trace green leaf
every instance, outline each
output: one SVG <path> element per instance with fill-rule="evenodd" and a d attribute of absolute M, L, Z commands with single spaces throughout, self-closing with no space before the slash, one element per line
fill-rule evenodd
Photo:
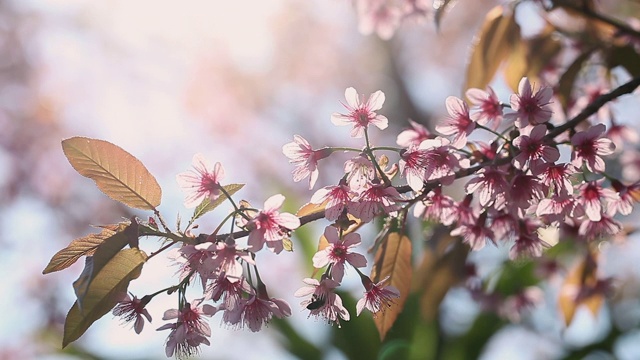
<path fill-rule="evenodd" d="M 84 307 L 84 299 L 92 283 L 106 265 L 108 265 L 112 260 L 120 251 L 124 247 L 137 239 L 138 235 L 138 224 L 135 221 L 122 232 L 116 233 L 104 241 L 97 248 L 93 256 L 87 258 L 83 272 L 73 284 L 79 306 Z"/>
<path fill-rule="evenodd" d="M 153 210 L 161 203 L 161 189 L 156 180 L 139 160 L 121 148 L 107 141 L 82 137 L 75 137 L 62 141 L 63 152 L 75 170 L 82 175 L 95 181 L 98 188 L 109 197 L 130 207 L 145 210 Z"/>
<path fill-rule="evenodd" d="M 199 218 L 205 214 L 215 209 L 227 199 L 227 197 L 221 194 L 215 201 L 211 202 L 209 198 L 205 198 L 200 205 L 197 206 L 191 219 L 189 223 L 192 223 Z M 223 187 L 229 196 L 231 196 L 244 187 L 244 184 L 231 184 L 223 186 Z"/>
<path fill-rule="evenodd" d="M 521 40 L 520 29 L 514 18 L 513 12 L 507 9 L 503 6 L 496 6 L 487 14 L 484 24 L 477 35 L 468 66 L 467 71 L 465 89 L 474 88 L 484 89 L 493 78 L 498 69 L 504 60 L 506 60 L 516 43 Z"/>
<path fill-rule="evenodd" d="M 64 327 L 63 347 L 76 340 L 86 332 L 90 325 L 107 313 L 117 304 L 122 293 L 126 293 L 130 281 L 139 277 L 143 265 L 147 258 L 147 254 L 136 248 L 120 251 L 98 270 L 96 266 L 97 259 L 93 261 L 95 274 L 83 298 L 82 308 L 77 300 L 67 315 Z"/>

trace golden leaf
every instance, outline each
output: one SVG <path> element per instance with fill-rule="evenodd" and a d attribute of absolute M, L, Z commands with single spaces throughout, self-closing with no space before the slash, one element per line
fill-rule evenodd
<path fill-rule="evenodd" d="M 153 210 L 161 203 L 161 189 L 156 180 L 139 160 L 121 148 L 107 141 L 82 137 L 74 137 L 62 141 L 63 152 L 75 170 L 82 175 L 95 181 L 98 188 L 109 197 L 130 207 L 145 210 Z"/>
<path fill-rule="evenodd" d="M 400 296 L 391 307 L 376 316 L 374 320 L 381 339 L 385 339 L 384 338 L 402 310 L 410 291 L 412 272 L 411 258 L 412 250 L 411 240 L 406 236 L 396 232 L 390 232 L 383 240 L 375 255 L 374 264 L 372 268 L 371 277 L 372 281 L 376 283 L 384 279 L 388 276 L 389 280 L 384 284 L 393 286 L 399 290 Z"/>

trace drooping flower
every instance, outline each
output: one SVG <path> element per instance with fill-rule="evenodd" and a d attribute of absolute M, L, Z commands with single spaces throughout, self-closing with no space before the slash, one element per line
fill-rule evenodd
<path fill-rule="evenodd" d="M 572 164 L 579 168 L 584 163 L 589 171 L 594 172 L 603 172 L 605 169 L 605 164 L 601 156 L 611 155 L 614 151 L 615 147 L 611 140 L 602 137 L 605 131 L 605 124 L 598 124 L 585 131 L 579 132 L 573 135 L 571 139 L 571 143 L 573 147 L 572 158 Z"/>
<path fill-rule="evenodd" d="M 235 240 L 230 237 L 223 242 L 219 242 L 215 244 L 211 244 L 208 249 L 214 252 L 214 256 L 208 260 L 209 262 L 209 266 L 219 272 L 224 272 L 230 282 L 235 282 L 239 281 L 243 274 L 243 268 L 240 259 L 249 264 L 255 264 L 254 261 L 246 250 L 241 250 L 236 248 Z"/>
<path fill-rule="evenodd" d="M 430 159 L 426 150 L 418 146 L 412 145 L 408 149 L 400 151 L 400 159 L 398 165 L 400 174 L 405 177 L 409 186 L 416 192 L 420 191 L 428 177 L 427 171 Z"/>
<path fill-rule="evenodd" d="M 177 319 L 175 323 L 165 324 L 156 330 L 161 330 L 172 329 L 167 339 L 166 350 L 167 357 L 172 357 L 175 353 L 178 358 L 188 357 L 199 353 L 199 346 L 202 344 L 210 345 L 208 338 L 211 334 L 211 328 L 202 316 L 212 316 L 217 310 L 215 307 L 207 304 L 200 306 L 201 300 L 196 300 L 192 304 L 188 303 L 181 310 L 175 309 L 168 310 L 164 313 L 163 320 Z"/>
<path fill-rule="evenodd" d="M 468 243 L 472 250 L 481 250 L 486 244 L 487 239 L 494 243 L 494 234 L 487 222 L 487 213 L 485 212 L 480 215 L 476 221 L 472 222 L 459 222 L 456 228 L 449 233 L 453 236 L 460 236 L 463 238 L 463 242 Z"/>
<path fill-rule="evenodd" d="M 511 181 L 508 199 L 509 199 L 509 205 L 525 209 L 538 202 L 545 194 L 545 189 L 543 184 L 539 181 L 537 177 L 531 175 L 527 175 L 521 172 L 518 172 Z"/>
<path fill-rule="evenodd" d="M 370 124 L 374 125 L 381 130 L 385 129 L 388 125 L 388 120 L 385 116 L 374 113 L 381 108 L 385 100 L 385 96 L 383 92 L 378 90 L 370 96 L 365 103 L 364 96 L 359 96 L 354 87 L 346 88 L 345 95 L 348 104 L 342 104 L 350 112 L 347 114 L 334 113 L 331 118 L 332 123 L 339 126 L 348 125 L 354 126 L 350 134 L 354 138 L 363 137 L 365 131 Z"/>
<path fill-rule="evenodd" d="M 535 220 L 531 218 L 520 219 L 516 238 L 514 244 L 511 248 L 509 254 L 509 259 L 514 260 L 520 257 L 541 257 L 543 247 L 549 247 L 549 245 L 540 238 L 537 231 L 542 224 L 539 220 Z"/>
<path fill-rule="evenodd" d="M 607 213 L 612 216 L 619 212 L 622 215 L 628 215 L 632 212 L 634 203 L 640 200 L 640 182 L 637 182 L 628 186 L 626 186 L 617 180 L 612 180 L 612 186 L 618 195 L 618 197 L 610 200 L 607 206 Z"/>
<path fill-rule="evenodd" d="M 345 263 L 349 263 L 352 266 L 358 268 L 366 266 L 367 262 L 366 258 L 361 254 L 352 251 L 361 243 L 360 235 L 356 233 L 351 233 L 344 235 L 341 240 L 337 229 L 332 226 L 325 227 L 324 235 L 327 240 L 329 245 L 316 253 L 313 257 L 313 264 L 315 268 L 323 268 L 331 263 L 331 276 L 334 281 L 341 282 L 343 278 L 345 269 Z"/>
<path fill-rule="evenodd" d="M 292 172 L 294 182 L 298 182 L 307 177 L 309 177 L 309 189 L 312 189 L 316 182 L 319 174 L 317 164 L 319 160 L 327 157 L 331 154 L 332 150 L 328 148 L 313 150 L 311 146 L 306 139 L 298 135 L 294 135 L 294 141 L 283 146 L 283 152 L 290 160 L 289 162 L 296 166 Z"/>
<path fill-rule="evenodd" d="M 467 141 L 467 136 L 470 135 L 475 128 L 475 123 L 470 116 L 467 104 L 462 100 L 454 96 L 449 96 L 446 100 L 446 106 L 449 116 L 440 124 L 436 126 L 436 130 L 443 135 L 453 136 L 452 146 L 459 149 L 465 146 Z"/>
<path fill-rule="evenodd" d="M 330 323 L 336 323 L 340 328 L 340 319 L 347 321 L 351 318 L 347 309 L 343 306 L 341 298 L 333 291 L 340 283 L 323 276 L 321 281 L 310 278 L 306 278 L 302 281 L 308 285 L 299 289 L 294 294 L 295 297 L 312 296 L 310 298 L 301 302 L 301 305 L 307 308 L 310 312 L 309 316 L 321 317 L 326 319 Z"/>
<path fill-rule="evenodd" d="M 134 325 L 134 329 L 137 334 L 140 334 L 144 326 L 144 322 L 143 315 L 150 323 L 152 320 L 151 316 L 145 307 L 148 301 L 145 298 L 139 299 L 135 296 L 131 297 L 125 293 L 124 296 L 114 308 L 112 312 L 114 316 L 122 317 L 123 321 L 127 323 L 135 320 Z"/>
<path fill-rule="evenodd" d="M 246 226 L 251 229 L 248 238 L 248 243 L 251 248 L 250 250 L 254 252 L 258 251 L 263 248 L 265 242 L 276 254 L 283 250 L 282 240 L 288 231 L 296 229 L 300 226 L 300 221 L 295 215 L 288 213 L 281 213 L 278 211 L 281 207 L 285 199 L 284 195 L 278 194 L 271 197 L 265 201 L 264 207 Z"/>
<path fill-rule="evenodd" d="M 423 141 L 431 138 L 431 135 L 427 128 L 420 124 L 410 119 L 407 121 L 409 121 L 411 128 L 402 131 L 397 137 L 396 143 L 400 146 L 407 148 L 412 145 L 417 146 Z"/>
<path fill-rule="evenodd" d="M 442 188 L 440 187 L 430 191 L 423 201 L 417 203 L 414 208 L 414 216 L 441 223 L 446 226 L 451 225 L 455 220 L 454 211 L 455 213 L 455 205 L 453 199 L 446 195 L 442 194 Z"/>
<path fill-rule="evenodd" d="M 222 194 L 220 182 L 224 177 L 224 169 L 218 161 L 213 167 L 210 162 L 200 153 L 194 155 L 192 163 L 194 170 L 190 170 L 177 175 L 176 179 L 179 185 L 186 194 L 185 207 L 192 208 L 200 204 L 205 198 L 209 198 L 211 202 L 215 200 Z"/>
<path fill-rule="evenodd" d="M 356 305 L 356 312 L 358 317 L 364 308 L 372 312 L 374 317 L 380 312 L 391 306 L 393 302 L 393 299 L 400 298 L 400 293 L 397 288 L 390 286 L 384 286 L 382 285 L 388 281 L 389 275 L 377 283 L 374 283 L 368 276 L 361 275 L 362 283 L 365 289 L 364 297 L 359 300 Z"/>
<path fill-rule="evenodd" d="M 592 220 L 588 218 L 581 223 L 579 227 L 578 234 L 584 236 L 586 239 L 591 240 L 601 237 L 607 237 L 616 234 L 622 230 L 622 224 L 616 220 L 612 217 L 606 214 L 602 214 L 599 220 Z"/>
<path fill-rule="evenodd" d="M 579 191 L 580 195 L 578 198 L 578 202 L 583 206 L 585 213 L 590 220 L 595 221 L 599 221 L 603 212 L 603 207 L 602 202 L 608 202 L 618 198 L 617 194 L 612 190 L 608 188 L 603 188 L 601 185 L 604 179 L 596 181 L 585 182 L 579 186 Z"/>
<path fill-rule="evenodd" d="M 231 324 L 236 323 L 239 325 L 242 324 L 254 332 L 260 331 L 262 327 L 268 323 L 274 316 L 278 318 L 284 318 L 291 315 L 291 309 L 287 302 L 281 299 L 271 298 L 267 295 L 266 289 L 263 285 L 259 287 L 258 294 L 252 294 L 247 298 L 240 299 L 240 305 L 234 309 L 227 319 Z"/>
<path fill-rule="evenodd" d="M 503 110 L 500 102 L 492 87 L 487 87 L 487 91 L 475 88 L 468 89 L 465 94 L 466 96 L 477 111 L 471 113 L 471 119 L 481 125 L 487 126 L 492 121 L 494 124 L 493 129 L 498 129 L 503 117 Z"/>
<path fill-rule="evenodd" d="M 204 289 L 207 280 L 217 270 L 211 266 L 209 260 L 215 255 L 212 247 L 213 243 L 209 242 L 204 243 L 195 245 L 184 245 L 181 247 L 170 250 L 167 257 L 175 262 L 180 268 L 179 272 L 181 281 L 194 272 L 199 275 Z"/>
<path fill-rule="evenodd" d="M 543 87 L 534 93 L 528 78 L 525 77 L 521 79 L 518 88 L 518 94 L 511 95 L 510 101 L 511 107 L 515 112 L 510 114 L 506 114 L 504 118 L 513 119 L 515 124 L 518 128 L 523 128 L 530 125 L 534 125 L 542 124 L 550 120 L 552 112 L 549 106 L 551 98 L 553 94 L 553 90 L 548 87 Z"/>
<path fill-rule="evenodd" d="M 249 294 L 253 292 L 253 290 L 245 278 L 241 277 L 239 281 L 231 282 L 223 271 L 212 277 L 204 293 L 204 300 L 212 300 L 216 302 L 222 299 L 222 303 L 221 307 L 226 311 L 235 309 L 245 294 Z"/>

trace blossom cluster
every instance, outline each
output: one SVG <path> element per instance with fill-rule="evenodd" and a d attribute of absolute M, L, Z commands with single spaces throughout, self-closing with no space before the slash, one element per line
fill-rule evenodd
<path fill-rule="evenodd" d="M 410 212 L 417 218 L 443 224 L 473 250 L 480 250 L 488 244 L 510 244 L 510 257 L 539 257 L 547 245 L 538 232 L 551 226 L 585 243 L 616 234 L 623 228 L 615 216 L 629 214 L 638 198 L 639 182 L 629 183 L 606 174 L 606 159 L 616 151 L 609 132 L 619 128 L 596 122 L 578 131 L 573 130 L 577 125 L 554 121 L 551 106 L 553 91 L 546 87 L 537 88 L 524 77 L 516 93 L 504 104 L 492 89 L 469 89 L 466 94 L 468 101 L 452 96 L 446 99 L 447 116 L 430 131 L 420 123 L 410 120 L 410 127 L 396 136 L 397 147 L 371 145 L 369 134 L 373 127 L 385 131 L 389 121 L 380 111 L 385 101 L 385 94 L 378 90 L 366 98 L 353 88 L 346 89 L 344 111 L 330 116 L 334 126 L 351 126 L 350 137 L 365 142 L 362 148 L 313 148 L 304 137 L 295 134 L 293 141 L 283 146 L 283 153 L 294 166 L 293 180 L 298 182 L 309 177 L 309 189 L 314 189 L 319 177 L 320 162 L 341 150 L 354 154 L 344 162 L 344 174 L 336 183 L 317 189 L 310 199 L 329 222 L 317 251 L 311 260 L 319 275 L 306 278 L 295 296 L 303 297 L 301 304 L 313 316 L 339 326 L 351 316 L 337 291 L 347 274 L 355 272 L 360 278 L 365 293 L 356 306 L 357 316 L 366 308 L 376 315 L 393 305 L 402 295 L 388 276 L 376 281 L 362 272 L 368 262 L 361 250 L 362 239 L 356 228 L 379 217 L 399 218 Z M 230 215 L 231 232 L 223 237 L 215 233 L 173 249 L 169 256 L 179 267 L 180 283 L 168 290 L 179 292 L 179 308 L 165 311 L 163 320 L 172 320 L 157 330 L 171 330 L 166 343 L 166 356 L 195 354 L 201 344 L 208 344 L 211 330 L 204 318 L 222 312 L 222 322 L 231 328 L 247 328 L 257 332 L 274 317 L 283 318 L 291 315 L 291 307 L 282 299 L 270 297 L 260 277 L 254 254 L 264 249 L 279 255 L 285 248 L 293 231 L 304 224 L 298 216 L 280 211 L 286 197 L 280 194 L 272 195 L 259 210 L 243 200 L 237 205 L 221 183 L 226 175 L 220 162 L 213 165 L 198 153 L 193 159 L 193 169 L 178 175 L 176 179 L 185 192 L 185 206 L 192 207 L 223 198 L 233 205 Z M 134 329 L 139 333 L 150 316 L 145 307 L 154 295 L 140 299 L 126 295 L 113 312 L 127 321 L 135 321 Z M 518 317 L 519 310 L 531 305 L 539 296 L 534 288 L 505 301 L 508 316 Z M 195 279 L 201 283 L 203 297 L 186 301 L 185 287 Z M 447 193 L 447 187 L 457 181 L 464 182 L 464 193 L 459 199 Z M 482 290 L 476 284 L 471 286 L 478 298 L 482 298 Z M 191 222 L 184 234 L 189 235 L 195 227 Z M 247 242 L 236 241 L 246 235 Z M 494 139 L 489 143 L 482 141 L 488 137 Z"/>

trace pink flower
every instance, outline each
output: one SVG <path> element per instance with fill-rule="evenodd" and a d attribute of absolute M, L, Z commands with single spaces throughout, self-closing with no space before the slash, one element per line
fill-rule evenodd
<path fill-rule="evenodd" d="M 317 150 L 313 150 L 307 140 L 298 135 L 294 135 L 294 141 L 283 146 L 283 152 L 290 160 L 289 162 L 296 166 L 292 173 L 294 182 L 298 182 L 309 176 L 309 189 L 312 189 L 317 180 L 319 172 L 317 168 L 317 164 L 319 160 L 327 157 L 331 154 L 332 150 L 328 148 Z"/>
<path fill-rule="evenodd" d="M 610 215 L 603 214 L 599 220 L 592 220 L 588 218 L 583 221 L 580 225 L 578 232 L 578 234 L 585 237 L 586 239 L 591 240 L 601 237 L 605 237 L 617 234 L 619 232 L 622 230 L 622 224 L 614 219 Z"/>
<path fill-rule="evenodd" d="M 224 169 L 218 161 L 213 167 L 203 155 L 198 153 L 194 155 L 192 162 L 194 169 L 178 174 L 176 178 L 179 185 L 186 194 L 185 207 L 190 208 L 197 207 L 206 197 L 211 201 L 216 200 L 222 192 L 220 182 L 224 177 Z"/>
<path fill-rule="evenodd" d="M 400 152 L 400 159 L 398 164 L 401 175 L 406 177 L 408 185 L 412 188 L 413 191 L 418 192 L 423 188 L 424 184 L 428 177 L 427 173 L 427 169 L 430 159 L 427 151 L 420 147 L 413 145 L 407 149 Z"/>
<path fill-rule="evenodd" d="M 314 204 L 321 204 L 326 201 L 327 203 L 325 207 L 325 217 L 327 220 L 336 221 L 346 208 L 350 213 L 353 206 L 352 200 L 357 194 L 348 187 L 342 179 L 339 185 L 322 188 L 315 192 L 313 196 L 311 197 L 310 202 Z"/>
<path fill-rule="evenodd" d="M 214 253 L 210 247 L 212 245 L 211 241 L 196 245 L 183 245 L 182 247 L 173 249 L 168 252 L 168 258 L 176 262 L 179 267 L 180 265 L 180 280 L 184 280 L 188 276 L 194 271 L 200 276 L 203 288 L 204 289 L 207 279 L 214 273 L 216 269 L 210 265 L 209 261 L 214 255 Z"/>
<path fill-rule="evenodd" d="M 543 87 L 536 92 L 534 92 L 528 79 L 525 77 L 520 80 L 518 90 L 518 94 L 513 94 L 510 99 L 511 107 L 516 113 L 506 114 L 504 118 L 515 119 L 515 125 L 519 128 L 523 128 L 529 125 L 535 125 L 542 124 L 550 120 L 552 112 L 549 106 L 553 91 L 551 88 Z"/>
<path fill-rule="evenodd" d="M 370 221 L 376 216 L 383 213 L 388 214 L 394 211 L 396 211 L 401 207 L 395 203 L 402 198 L 401 196 L 393 186 L 387 186 L 383 184 L 375 184 L 363 192 L 354 200 L 353 215 L 366 223 Z"/>
<path fill-rule="evenodd" d="M 264 208 L 246 226 L 251 229 L 248 238 L 248 243 L 253 252 L 259 251 L 265 243 L 276 253 L 282 252 L 282 240 L 288 231 L 296 229 L 300 226 L 300 221 L 295 215 L 288 213 L 279 213 L 278 211 L 282 205 L 285 199 L 284 195 L 278 194 L 271 197 L 265 201 Z"/>
<path fill-rule="evenodd" d="M 607 207 L 607 213 L 612 216 L 618 213 L 625 215 L 629 215 L 633 210 L 633 206 L 636 201 L 640 200 L 640 183 L 637 182 L 629 186 L 625 186 L 620 182 L 616 180 L 612 180 L 612 186 L 618 195 L 617 198 L 610 200 Z"/>
<path fill-rule="evenodd" d="M 455 204 L 452 198 L 443 194 L 440 186 L 428 193 L 427 197 L 422 201 L 417 203 L 414 208 L 414 216 L 419 217 L 436 222 L 439 222 L 446 226 L 451 225 L 454 221 Z"/>
<path fill-rule="evenodd" d="M 386 117 L 375 113 L 375 111 L 380 109 L 385 100 L 385 94 L 381 91 L 377 91 L 369 96 L 371 97 L 364 103 L 364 95 L 359 98 L 355 89 L 351 87 L 345 90 L 345 97 L 348 103 L 343 105 L 350 113 L 344 114 L 334 113 L 331 118 L 332 123 L 339 126 L 352 124 L 353 128 L 350 135 L 355 138 L 363 137 L 365 131 L 370 124 L 374 125 L 381 130 L 385 129 L 388 125 L 388 121 Z"/>
<path fill-rule="evenodd" d="M 557 149 L 544 144 L 544 137 L 547 131 L 545 125 L 537 125 L 531 130 L 530 134 L 526 134 L 526 131 L 523 130 L 520 136 L 513 140 L 513 145 L 520 149 L 520 153 L 513 159 L 513 165 L 518 169 L 523 170 L 528 162 L 529 168 L 535 174 L 539 174 L 544 163 L 554 163 L 558 160 L 560 155 Z"/>
<path fill-rule="evenodd" d="M 341 298 L 333 291 L 340 283 L 323 276 L 322 281 L 310 278 L 303 279 L 303 282 L 308 285 L 299 289 L 294 294 L 295 297 L 311 296 L 308 300 L 304 300 L 301 305 L 306 307 L 310 312 L 309 316 L 322 317 L 326 319 L 329 323 L 336 323 L 340 328 L 340 319 L 347 321 L 350 319 L 350 315 L 346 308 L 343 306 Z"/>
<path fill-rule="evenodd" d="M 140 334 L 144 326 L 144 322 L 143 315 L 150 323 L 152 319 L 148 311 L 145 307 L 149 300 L 148 297 L 143 297 L 143 299 L 139 299 L 133 295 L 133 300 L 129 295 L 125 293 L 123 298 L 114 308 L 112 312 L 114 316 L 118 316 L 122 317 L 124 322 L 128 323 L 135 319 L 134 325 L 134 329 L 137 334 Z"/>
<path fill-rule="evenodd" d="M 240 259 L 249 264 L 256 264 L 247 251 L 237 249 L 234 238 L 229 237 L 223 242 L 219 242 L 215 244 L 211 244 L 208 249 L 215 252 L 215 255 L 209 260 L 209 266 L 219 272 L 224 272 L 231 283 L 239 281 L 243 274 L 243 268 Z"/>
<path fill-rule="evenodd" d="M 414 121 L 409 119 L 409 122 L 411 126 L 411 129 L 403 130 L 397 137 L 396 141 L 399 146 L 404 147 L 410 147 L 411 145 L 418 146 L 423 141 L 431 138 L 430 132 L 422 125 Z"/>
<path fill-rule="evenodd" d="M 453 153 L 454 148 L 450 144 L 449 140 L 441 137 L 436 138 L 423 141 L 420 146 L 421 149 L 426 151 L 427 165 L 426 173 L 429 174 L 427 181 L 433 181 L 437 180 L 444 185 L 450 185 L 455 179 L 455 172 L 458 168 L 463 167 L 461 162 L 457 156 Z"/>
<path fill-rule="evenodd" d="M 618 198 L 617 194 L 612 189 L 604 188 L 601 185 L 604 179 L 597 181 L 584 182 L 579 188 L 580 197 L 578 197 L 578 201 L 584 208 L 585 213 L 590 220 L 595 221 L 599 221 L 603 212 L 602 201 L 610 201 Z"/>
<path fill-rule="evenodd" d="M 365 288 L 365 296 L 357 302 L 356 307 L 357 315 L 358 317 L 364 308 L 365 308 L 372 312 L 376 316 L 380 311 L 384 311 L 385 307 L 389 307 L 393 304 L 393 299 L 400 297 L 400 292 L 394 286 L 381 286 L 389 279 L 389 275 L 377 283 L 373 283 L 369 277 L 362 275 L 361 276 L 362 283 Z"/>
<path fill-rule="evenodd" d="M 539 238 L 537 231 L 541 224 L 539 221 L 528 218 L 520 220 L 519 230 L 514 245 L 510 248 L 509 257 L 512 260 L 516 259 L 521 256 L 538 257 L 542 256 L 542 247 L 549 247 L 548 244 Z"/>
<path fill-rule="evenodd" d="M 512 178 L 509 194 L 509 205 L 525 209 L 538 202 L 538 200 L 545 196 L 545 190 L 544 185 L 540 183 L 537 177 L 529 175 L 520 172 Z"/>
<path fill-rule="evenodd" d="M 385 0 L 358 0 L 357 4 L 359 23 L 359 30 L 363 35 L 367 35 L 371 34 L 375 31 L 380 38 L 387 40 L 391 38 L 396 30 L 399 26 L 403 15 L 401 9 Z"/>
<path fill-rule="evenodd" d="M 204 293 L 205 300 L 212 300 L 217 303 L 221 298 L 223 299 L 221 308 L 228 310 L 234 310 L 238 305 L 240 300 L 246 294 L 252 293 L 253 290 L 244 277 L 240 277 L 239 281 L 231 282 L 224 272 L 221 272 L 212 278 Z"/>
<path fill-rule="evenodd" d="M 457 227 L 450 232 L 451 236 L 460 236 L 463 238 L 463 242 L 468 243 L 472 250 L 481 250 L 486 244 L 487 239 L 493 242 L 494 235 L 493 232 L 486 222 L 487 217 L 486 212 L 483 212 L 475 222 L 465 222 L 459 223 Z"/>
<path fill-rule="evenodd" d="M 322 268 L 327 265 L 331 264 L 331 275 L 332 279 L 338 282 L 342 281 L 344 274 L 345 266 L 345 262 L 356 268 L 365 267 L 367 263 L 366 258 L 361 254 L 352 252 L 361 242 L 359 233 L 350 233 L 340 237 L 336 228 L 332 226 L 325 227 L 324 235 L 329 244 L 326 248 L 317 252 L 313 257 L 313 264 L 315 268 Z"/>
<path fill-rule="evenodd" d="M 358 192 L 367 187 L 370 180 L 373 180 L 375 173 L 375 169 L 373 164 L 365 155 L 360 155 L 345 162 L 344 166 L 344 170 L 347 174 L 347 182 L 351 190 Z"/>
<path fill-rule="evenodd" d="M 566 194 L 573 194 L 573 187 L 570 177 L 578 171 L 572 164 L 560 164 L 556 165 L 549 165 L 544 167 L 539 175 L 541 180 L 544 185 L 552 189 L 557 194 L 563 193 Z"/>
<path fill-rule="evenodd" d="M 579 132 L 572 136 L 571 143 L 573 145 L 572 162 L 573 166 L 580 167 L 584 162 L 590 172 L 603 172 L 605 169 L 605 164 L 601 156 L 611 155 L 614 151 L 615 147 L 610 139 L 601 138 L 605 131 L 605 124 L 598 124 L 585 131 Z"/>
<path fill-rule="evenodd" d="M 251 331 L 256 332 L 261 330 L 262 326 L 267 324 L 273 317 L 282 318 L 287 317 L 291 315 L 291 309 L 287 302 L 281 299 L 269 298 L 264 290 L 261 295 L 257 295 L 253 294 L 246 298 L 241 299 L 239 306 L 232 310 L 227 317 L 227 321 L 231 324 L 243 324 L 248 327 Z"/>
<path fill-rule="evenodd" d="M 465 95 L 478 111 L 473 112 L 471 115 L 471 119 L 481 125 L 488 125 L 489 122 L 494 122 L 494 129 L 498 129 L 503 117 L 503 110 L 500 102 L 495 93 L 491 87 L 487 87 L 486 91 L 475 88 L 471 88 L 466 91 Z"/>
<path fill-rule="evenodd" d="M 506 173 L 494 167 L 487 167 L 479 170 L 477 174 L 479 175 L 468 182 L 465 189 L 467 194 L 478 194 L 480 205 L 484 207 L 491 205 L 498 210 L 505 204 L 505 195 L 509 189 L 509 185 L 506 180 Z"/>
<path fill-rule="evenodd" d="M 475 122 L 470 117 L 468 107 L 464 101 L 454 96 L 449 96 L 446 100 L 446 105 L 449 117 L 440 124 L 435 127 L 437 131 L 444 135 L 453 136 L 452 146 L 459 149 L 465 146 L 467 141 L 467 136 L 470 135 L 475 128 Z"/>
<path fill-rule="evenodd" d="M 210 345 L 208 338 L 211 334 L 211 330 L 208 324 L 202 316 L 212 316 L 218 310 L 210 305 L 206 304 L 201 307 L 197 306 L 202 302 L 197 300 L 192 304 L 187 303 L 181 310 L 175 309 L 168 310 L 164 313 L 163 320 L 177 319 L 176 323 L 166 324 L 156 330 L 172 329 L 168 337 L 166 347 L 166 353 L 167 357 L 171 357 L 175 353 L 178 358 L 186 357 L 194 355 L 198 353 L 198 348 L 200 344 Z"/>
<path fill-rule="evenodd" d="M 538 204 L 536 210 L 536 216 L 541 217 L 547 215 L 549 222 L 557 221 L 562 222 L 568 217 L 573 218 L 581 216 L 584 214 L 582 206 L 577 203 L 575 198 L 565 193 L 560 194 L 555 194 L 550 198 L 541 200 Z"/>

